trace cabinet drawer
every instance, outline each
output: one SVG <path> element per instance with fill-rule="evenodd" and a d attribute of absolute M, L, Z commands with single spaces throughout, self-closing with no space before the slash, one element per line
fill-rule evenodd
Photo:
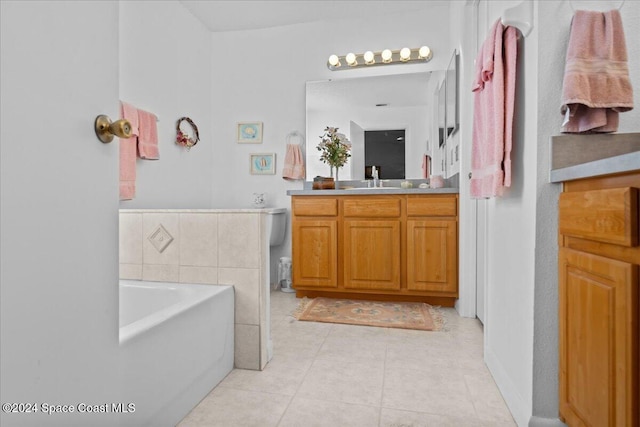
<path fill-rule="evenodd" d="M 457 216 L 457 198 L 454 196 L 417 196 L 415 197 L 409 196 L 407 200 L 407 216 Z"/>
<path fill-rule="evenodd" d="M 561 193 L 559 203 L 559 230 L 562 235 L 615 244 L 629 247 L 638 245 L 638 189 L 630 187 L 576 192 Z"/>
<path fill-rule="evenodd" d="M 338 212 L 338 201 L 334 198 L 328 199 L 306 198 L 302 199 L 293 197 L 292 201 L 293 213 L 297 216 L 336 216 Z"/>
<path fill-rule="evenodd" d="M 401 203 L 400 199 L 389 199 L 375 198 L 370 196 L 366 196 L 361 199 L 348 199 L 343 201 L 344 217 L 399 217 L 401 213 Z"/>

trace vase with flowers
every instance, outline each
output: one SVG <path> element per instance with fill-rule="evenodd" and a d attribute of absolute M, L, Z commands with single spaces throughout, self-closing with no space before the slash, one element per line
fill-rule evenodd
<path fill-rule="evenodd" d="M 351 148 L 351 144 L 348 138 L 343 134 L 338 132 L 338 128 L 334 127 L 326 127 L 322 136 L 320 136 L 321 140 L 316 149 L 321 152 L 320 160 L 330 166 L 330 176 L 338 182 L 338 172 L 339 168 L 343 167 L 351 156 L 350 152 Z M 333 171 L 335 167 L 335 178 Z"/>

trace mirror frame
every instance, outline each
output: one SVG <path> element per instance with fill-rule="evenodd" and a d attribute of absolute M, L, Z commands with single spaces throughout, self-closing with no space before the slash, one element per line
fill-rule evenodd
<path fill-rule="evenodd" d="M 457 50 L 454 49 L 453 54 L 451 58 L 445 74 L 446 88 L 446 125 L 447 133 L 446 138 L 451 136 L 460 128 L 459 119 L 458 90 L 458 55 Z"/>

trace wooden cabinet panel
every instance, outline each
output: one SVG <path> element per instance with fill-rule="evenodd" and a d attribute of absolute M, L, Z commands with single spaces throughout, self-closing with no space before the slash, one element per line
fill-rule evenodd
<path fill-rule="evenodd" d="M 293 262 L 293 281 L 294 287 L 299 286 L 334 288 L 338 286 L 337 267 L 337 220 L 305 220 L 303 221 L 295 221 L 292 228 L 293 238 L 292 244 Z"/>
<path fill-rule="evenodd" d="M 634 188 L 622 188 L 606 189 L 587 191 L 564 193 L 560 196 L 559 208 L 562 213 L 560 217 L 559 225 L 560 233 L 567 236 L 578 237 L 598 241 L 612 243 L 628 247 L 638 245 L 638 190 Z"/>
<path fill-rule="evenodd" d="M 436 291 L 453 293 L 457 292 L 457 222 L 453 220 L 407 220 L 407 289 L 421 291 Z"/>
<path fill-rule="evenodd" d="M 435 195 L 427 197 L 413 196 L 407 196 L 407 216 L 457 216 L 457 197 L 450 195 Z"/>
<path fill-rule="evenodd" d="M 359 221 L 353 220 L 344 220 L 344 287 L 350 289 L 371 289 L 400 290 L 400 264 L 401 260 L 400 239 L 400 222 L 396 220 Z"/>
<path fill-rule="evenodd" d="M 338 201 L 334 198 L 320 198 L 313 196 L 306 198 L 302 198 L 296 197 L 292 199 L 292 211 L 295 216 L 336 216 L 338 213 Z"/>
<path fill-rule="evenodd" d="M 344 217 L 400 217 L 401 213 L 401 199 L 397 198 L 383 198 L 372 196 L 365 196 L 357 198 L 344 198 L 343 203 Z"/>
<path fill-rule="evenodd" d="M 628 263 L 561 247 L 559 260 L 560 414 L 570 426 L 638 426 L 638 355 L 638 266 Z"/>

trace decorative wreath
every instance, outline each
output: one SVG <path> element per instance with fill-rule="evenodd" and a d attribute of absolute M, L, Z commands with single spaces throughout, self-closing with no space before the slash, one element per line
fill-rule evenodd
<path fill-rule="evenodd" d="M 177 122 L 176 131 L 177 129 L 176 144 L 187 147 L 188 150 L 197 144 L 199 140 L 199 132 L 197 127 L 193 121 L 188 117 L 181 117 Z M 180 127 L 183 121 L 185 121 L 191 126 L 194 137 L 192 137 L 182 131 Z"/>

